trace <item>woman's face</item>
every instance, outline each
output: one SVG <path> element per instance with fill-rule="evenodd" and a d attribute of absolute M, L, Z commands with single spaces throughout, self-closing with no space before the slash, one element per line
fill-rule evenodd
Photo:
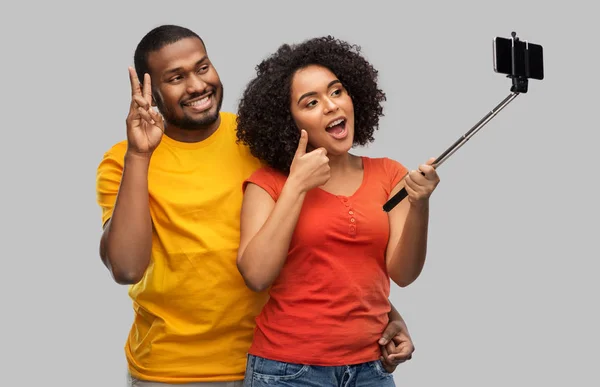
<path fill-rule="evenodd" d="M 354 125 L 354 114 L 353 103 L 345 88 L 333 73 L 325 67 L 315 65 L 311 65 L 295 72 L 291 85 L 291 114 L 298 128 L 306 130 L 309 144 L 312 148 L 324 147 L 330 155 L 341 155 L 349 151 L 353 145 Z"/>

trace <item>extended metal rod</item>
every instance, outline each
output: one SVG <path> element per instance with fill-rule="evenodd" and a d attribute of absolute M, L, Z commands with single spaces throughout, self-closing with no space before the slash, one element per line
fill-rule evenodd
<path fill-rule="evenodd" d="M 433 165 L 435 169 L 444 163 L 449 157 L 461 147 L 484 126 L 492 119 L 505 107 L 513 100 L 517 97 L 519 93 L 514 92 L 509 95 L 474 126 L 450 147 L 443 153 L 437 158 Z"/>
<path fill-rule="evenodd" d="M 442 164 L 484 126 L 493 118 L 505 107 L 521 93 L 518 92 L 513 92 L 509 95 L 493 109 L 484 116 L 480 121 L 461 137 L 445 151 L 434 161 L 433 166 L 434 168 L 438 168 Z M 386 202 L 383 207 L 384 211 L 389 212 L 407 196 L 406 188 L 402 188 L 400 191 Z"/>

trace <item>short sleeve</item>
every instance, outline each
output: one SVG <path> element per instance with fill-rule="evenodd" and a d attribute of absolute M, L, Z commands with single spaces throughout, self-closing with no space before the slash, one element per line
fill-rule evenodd
<path fill-rule="evenodd" d="M 102 213 L 101 212 L 102 226 L 109 220 L 112 215 L 118 192 L 120 186 L 123 169 L 123 156 L 117 157 L 113 152 L 107 152 L 104 155 L 97 169 L 96 180 L 96 192 L 97 202 L 101 209 Z"/>
<path fill-rule="evenodd" d="M 401 181 L 408 172 L 407 168 L 399 162 L 389 158 L 384 158 L 384 167 L 387 177 L 389 181 L 390 192 L 393 191 L 394 187 Z"/>
<path fill-rule="evenodd" d="M 255 184 L 263 189 L 272 197 L 274 201 L 277 201 L 286 179 L 284 175 L 273 169 L 265 166 L 258 169 L 247 179 L 243 182 L 242 189 L 244 192 L 248 184 L 251 183 Z"/>

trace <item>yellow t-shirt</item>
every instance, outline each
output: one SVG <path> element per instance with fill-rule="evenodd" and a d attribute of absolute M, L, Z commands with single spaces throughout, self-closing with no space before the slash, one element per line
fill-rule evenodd
<path fill-rule="evenodd" d="M 244 376 L 247 351 L 251 344 L 256 316 L 266 301 L 267 292 L 255 293 L 247 288 L 236 266 L 236 257 L 239 240 L 239 221 L 242 198 L 242 184 L 260 165 L 245 146 L 236 144 L 234 114 L 222 112 L 220 128 L 205 141 L 197 143 L 182 143 L 165 136 L 151 158 L 148 179 L 151 217 L 154 225 L 151 261 L 142 280 L 129 288 L 129 294 L 133 301 L 134 319 L 125 347 L 130 373 L 137 378 L 169 383 L 242 380 Z M 97 200 L 102 210 L 103 225 L 111 216 L 120 183 L 127 143 L 123 141 L 113 146 L 104 156 L 97 170 Z"/>

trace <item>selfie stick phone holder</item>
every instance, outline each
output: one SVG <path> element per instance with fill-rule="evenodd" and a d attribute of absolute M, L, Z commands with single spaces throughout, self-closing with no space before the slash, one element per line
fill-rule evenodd
<path fill-rule="evenodd" d="M 520 94 L 527 93 L 528 89 L 529 67 L 527 49 L 525 52 L 525 75 L 517 75 L 516 66 L 515 44 L 519 39 L 514 31 L 512 34 L 512 49 L 511 53 L 512 61 L 512 73 L 506 76 L 512 79 L 511 93 L 467 132 L 462 136 L 436 159 L 432 165 L 435 169 L 441 165 L 455 152 L 461 147 L 476 133 Z M 383 207 L 384 212 L 389 212 L 407 196 L 407 190 L 403 188 L 386 202 Z"/>

